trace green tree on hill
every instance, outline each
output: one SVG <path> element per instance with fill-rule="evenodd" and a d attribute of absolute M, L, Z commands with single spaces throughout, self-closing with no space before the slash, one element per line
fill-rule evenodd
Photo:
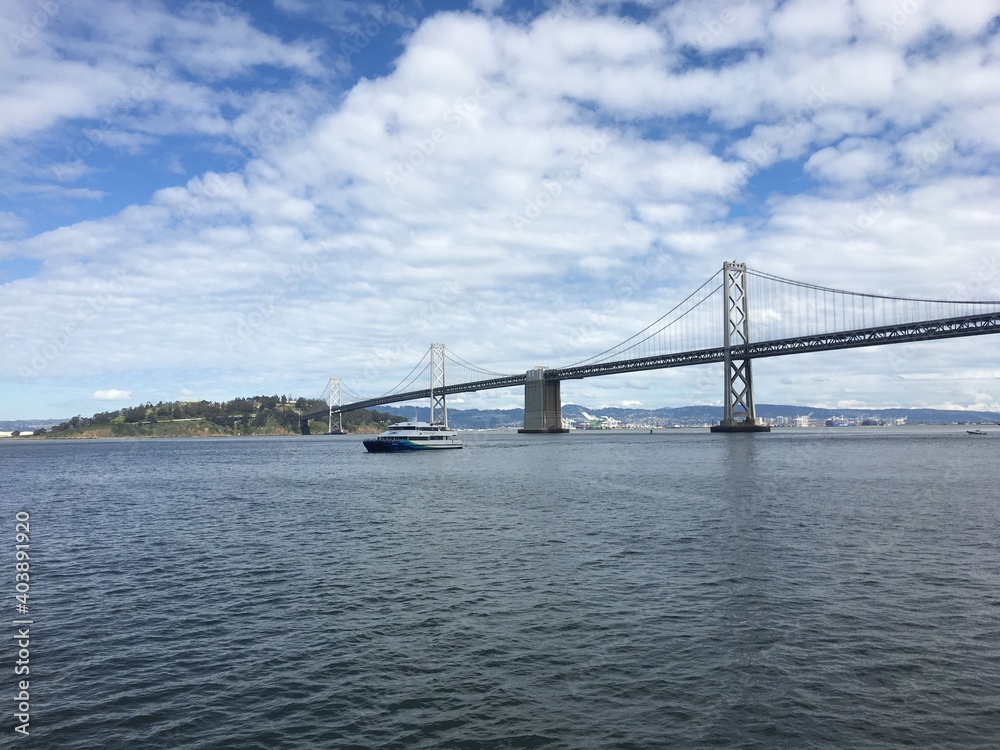
<path fill-rule="evenodd" d="M 203 428 L 195 426 L 198 420 L 204 420 L 232 434 L 297 434 L 300 430 L 301 414 L 322 411 L 326 406 L 326 402 L 318 399 L 258 395 L 251 397 L 239 397 L 226 402 L 158 402 L 155 406 L 150 402 L 114 411 L 97 413 L 88 418 L 78 415 L 48 431 L 56 436 L 81 431 L 91 427 L 111 426 L 113 435 L 132 436 L 155 434 L 185 434 L 184 430 L 205 434 Z M 371 431 L 403 418 L 371 410 L 359 410 L 343 414 L 344 429 L 348 431 Z M 166 433 L 156 431 L 156 424 L 169 424 L 174 420 L 196 421 L 194 426 L 172 428 Z"/>

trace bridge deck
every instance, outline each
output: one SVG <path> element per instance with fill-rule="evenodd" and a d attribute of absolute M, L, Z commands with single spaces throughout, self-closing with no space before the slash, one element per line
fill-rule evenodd
<path fill-rule="evenodd" d="M 734 349 L 731 355 L 738 359 L 752 359 L 813 352 L 1000 333 L 1000 312 L 989 313 L 852 330 L 751 343 L 738 351 Z M 725 348 L 713 348 L 618 361 L 545 370 L 545 380 L 579 379 L 613 374 L 721 362 L 725 361 Z M 526 373 L 444 386 L 433 391 L 438 394 L 462 393 L 525 385 Z M 385 396 L 333 407 L 333 414 L 386 404 L 431 398 L 430 388 Z M 300 416 L 300 422 L 327 416 L 331 410 L 325 409 Z"/>

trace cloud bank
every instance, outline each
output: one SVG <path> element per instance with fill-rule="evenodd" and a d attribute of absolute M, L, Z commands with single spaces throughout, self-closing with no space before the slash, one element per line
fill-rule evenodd
<path fill-rule="evenodd" d="M 12 170 L 0 210 L 0 260 L 30 259 L 34 276 L 0 280 L 3 409 L 11 418 L 80 412 L 71 406 L 109 380 L 132 383 L 135 399 L 226 398 L 258 392 L 318 396 L 331 374 L 367 396 L 393 387 L 435 340 L 477 365 L 502 373 L 567 364 L 612 346 L 656 319 L 732 258 L 778 275 L 837 288 L 905 296 L 1000 300 L 1000 214 L 997 2 L 970 2 L 946 9 L 919 2 L 718 2 L 636 5 L 642 12 L 580 2 L 532 14 L 492 2 L 424 16 L 402 3 L 377 17 L 359 5 L 334 18 L 301 1 L 278 3 L 274 19 L 236 3 L 197 4 L 181 10 L 157 4 L 62 4 L 31 32 L 39 5 L 24 1 L 5 5 L 5 26 L 17 31 L 2 52 L 0 151 Z M 928 344 L 905 356 L 883 349 L 781 358 L 754 366 L 758 402 L 997 406 L 1000 356 L 986 337 Z M 721 403 L 722 368 L 690 368 L 563 384 L 563 400 L 585 403 Z M 506 391 L 465 396 L 470 406 L 518 406 L 521 393 Z"/>

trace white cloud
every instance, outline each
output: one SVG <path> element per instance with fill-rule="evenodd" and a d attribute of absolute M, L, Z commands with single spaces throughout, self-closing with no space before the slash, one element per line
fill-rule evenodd
<path fill-rule="evenodd" d="M 495 13 L 500 10 L 504 4 L 504 0 L 474 0 L 471 6 L 487 13 Z"/>
<path fill-rule="evenodd" d="M 92 396 L 93 400 L 104 401 L 127 401 L 132 398 L 132 391 L 113 389 L 108 389 L 106 390 L 97 390 Z"/>
<path fill-rule="evenodd" d="M 388 0 L 374 4 L 365 0 L 339 0 L 333 4 L 325 0 L 274 0 L 274 6 L 279 10 L 290 15 L 305 16 L 311 21 L 323 24 L 346 35 L 346 39 L 342 39 L 341 49 L 347 48 L 350 56 L 364 48 L 389 28 L 396 27 L 411 29 L 418 25 L 414 16 L 422 7 L 421 3 L 410 0 Z"/>
<path fill-rule="evenodd" d="M 805 169 L 827 180 L 842 182 L 879 183 L 887 177 L 892 163 L 892 148 L 883 142 L 870 139 L 849 138 L 834 147 L 825 148 L 812 154 L 805 164 Z"/>
<path fill-rule="evenodd" d="M 300 39 L 286 41 L 253 27 L 245 10 L 226 2 L 195 4 L 175 13 L 160 5 L 88 0 L 42 5 L 26 0 L 12 0 L 0 10 L 0 25 L 12 30 L 0 54 L 0 109 L 6 113 L 0 122 L 0 151 L 8 176 L 6 192 L 18 195 L 17 185 L 82 181 L 108 181 L 107 167 L 97 167 L 115 155 L 148 153 L 167 136 L 217 138 L 214 150 L 231 149 L 236 165 L 257 151 L 260 139 L 288 137 L 296 132 L 299 118 L 310 119 L 318 102 L 316 76 L 327 75 L 320 62 L 321 50 L 315 43 Z M 279 81 L 257 80 L 252 74 L 263 68 L 282 71 L 290 78 L 272 94 L 262 89 Z M 49 157 L 45 169 L 38 169 L 39 155 L 22 146 L 26 139 L 32 139 Z"/>
<path fill-rule="evenodd" d="M 13 238 L 21 235 L 26 227 L 25 222 L 18 215 L 8 212 L 0 212 L 0 240 Z"/>
<path fill-rule="evenodd" d="M 819 42 L 846 41 L 851 33 L 852 8 L 846 0 L 832 0 L 822 3 L 811 2 L 810 0 L 788 0 L 772 17 L 770 27 L 775 36 L 782 42 L 799 46 L 815 45 Z"/>
<path fill-rule="evenodd" d="M 710 51 L 743 46 L 750 46 L 763 42 L 767 34 L 767 18 L 774 4 L 770 2 L 752 2 L 734 3 L 727 0 L 712 0 L 708 2 L 671 4 L 663 12 L 662 19 L 675 43 Z"/>
<path fill-rule="evenodd" d="M 40 275 L 0 288 L 3 349 L 0 377 L 67 383 L 73 378 L 142 378 L 148 398 L 231 397 L 252 391 L 315 394 L 333 373 L 365 395 L 387 390 L 437 340 L 474 363 L 502 373 L 566 364 L 616 344 L 658 317 L 733 257 L 783 276 L 835 287 L 906 295 L 1000 297 L 1000 274 L 987 261 L 999 255 L 1000 185 L 989 169 L 997 145 L 987 116 L 997 99 L 986 83 L 997 67 L 973 37 L 937 58 L 906 54 L 901 42 L 881 38 L 870 11 L 833 4 L 810 15 L 802 5 L 739 5 L 749 24 L 726 22 L 720 5 L 673 4 L 652 25 L 595 14 L 546 15 L 528 24 L 475 14 L 441 13 L 423 21 L 388 74 L 356 81 L 343 95 L 327 95 L 309 82 L 229 95 L 219 80 L 287 53 L 286 75 L 323 77 L 313 46 L 254 31 L 243 15 L 164 18 L 164 27 L 198 55 L 166 62 L 152 102 L 136 108 L 110 149 L 143 148 L 171 133 L 206 135 L 234 165 L 224 169 L 199 167 L 195 154 L 153 151 L 166 172 L 192 174 L 182 185 L 167 179 L 151 197 L 114 194 L 127 208 L 93 220 L 54 222 L 55 228 L 3 242 L 4 255 L 44 260 Z M 758 401 L 879 401 L 894 390 L 884 361 L 841 355 L 820 360 L 786 357 L 755 369 Z M 100 104 L 38 102 L 38 111 L 9 127 L 40 135 L 67 118 L 100 117 L 127 78 L 154 60 L 141 48 L 166 35 L 153 27 L 164 11 L 122 9 L 139 24 L 115 46 L 108 31 L 86 46 Z M 721 374 L 709 368 L 564 383 L 564 399 L 630 403 L 638 390 L 653 405 L 718 402 Z M 983 374 L 932 398 L 983 404 L 1000 391 L 986 374 L 1000 368 L 999 355 L 962 348 L 959 355 L 980 357 Z M 30 53 L 49 63 L 37 77 L 56 91 L 80 73 L 44 43 Z M 753 44 L 711 67 L 684 60 L 677 47 L 681 41 L 708 51 Z M 507 402 L 511 394 L 469 394 L 468 406 Z M 17 183 L 45 200 L 69 200 L 51 187 Z M 953 135 L 934 161 L 920 166 L 942 131 Z M 198 67 L 216 31 L 225 54 Z M 915 379 L 903 399 L 931 400 L 926 384 Z M 698 39 L 716 15 L 723 30 L 703 45 Z M 311 5 L 285 0 L 283 10 L 302 14 Z M 84 162 L 76 179 L 90 179 L 97 168 Z M 892 372 L 911 372 L 918 364 L 903 359 Z M 5 93 L 31 98 L 11 83 Z M 233 48 L 245 30 L 247 49 Z M 26 220 L 11 211 L 10 227 Z"/>

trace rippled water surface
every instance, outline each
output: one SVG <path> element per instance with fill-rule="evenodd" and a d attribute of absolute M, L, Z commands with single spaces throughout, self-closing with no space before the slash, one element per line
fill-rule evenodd
<path fill-rule="evenodd" d="M 468 433 L 464 451 L 367 455 L 356 437 L 115 441 L 4 441 L 0 446 L 0 536 L 13 560 L 15 510 L 31 513 L 31 734 L 24 748 L 787 748 L 996 747 L 1000 739 L 1000 438 L 967 436 L 962 428 L 849 428 L 739 436 L 688 431 L 550 436 Z M 15 651 L 5 636 L 0 694 L 7 696 L 0 746 L 22 741 L 13 732 Z M 12 565 L 7 564 L 6 629 L 15 617 Z"/>

